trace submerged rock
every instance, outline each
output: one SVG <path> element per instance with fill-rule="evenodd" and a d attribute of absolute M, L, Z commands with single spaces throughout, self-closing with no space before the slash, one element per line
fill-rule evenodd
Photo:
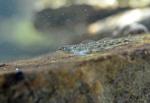
<path fill-rule="evenodd" d="M 98 51 L 97 52 L 90 52 L 83 56 L 75 55 L 71 52 L 66 51 L 62 49 L 54 53 L 29 60 L 25 60 L 10 62 L 0 66 L 0 103 L 22 103 L 20 102 L 28 103 L 150 103 L 149 95 L 150 97 L 150 77 L 149 79 L 150 71 L 149 73 L 150 65 L 150 35 L 142 35 L 144 36 L 127 37 L 115 39 L 105 39 L 106 46 Z M 101 46 L 104 44 L 101 42 L 105 40 L 100 40 L 82 44 L 83 46 L 90 47 L 89 49 L 92 50 L 99 47 L 92 47 L 96 43 L 102 43 Z M 80 44 L 76 45 L 71 45 L 74 47 L 78 47 Z M 70 50 L 71 46 L 64 48 Z M 108 44 L 111 48 L 106 48 Z M 127 43 L 122 40 L 128 41 Z"/>
<path fill-rule="evenodd" d="M 145 34 L 149 32 L 148 28 L 145 26 L 141 24 L 137 23 L 132 23 L 134 24 L 127 25 L 123 27 L 117 28 L 119 29 L 114 32 L 114 34 L 113 32 L 114 36 L 121 34 L 123 35 L 121 36 L 126 35 L 134 35 Z"/>
<path fill-rule="evenodd" d="M 148 33 L 150 30 L 150 26 L 149 22 L 150 18 L 150 8 L 141 8 L 137 9 L 133 9 L 120 13 L 114 15 L 101 20 L 97 21 L 94 23 L 89 25 L 88 29 L 89 33 L 89 35 L 94 36 L 95 36 L 95 38 L 113 37 L 121 37 L 125 35 L 135 35 Z"/>

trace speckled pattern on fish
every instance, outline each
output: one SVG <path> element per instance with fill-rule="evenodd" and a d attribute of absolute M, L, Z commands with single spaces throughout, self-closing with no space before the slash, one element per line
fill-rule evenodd
<path fill-rule="evenodd" d="M 94 52 L 98 52 L 113 48 L 118 46 L 125 45 L 134 41 L 138 38 L 136 36 L 136 38 L 132 36 L 132 38 L 130 35 L 129 37 L 125 37 L 113 39 L 111 38 L 106 38 L 96 41 L 92 41 L 87 43 L 83 43 L 72 45 L 67 45 L 60 48 L 59 50 L 61 50 L 65 52 L 72 53 L 76 55 L 84 55 Z"/>

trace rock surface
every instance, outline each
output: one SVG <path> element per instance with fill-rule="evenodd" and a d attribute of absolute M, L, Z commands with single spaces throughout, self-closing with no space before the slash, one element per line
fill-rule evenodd
<path fill-rule="evenodd" d="M 61 49 L 51 54 L 46 55 L 36 58 L 28 60 L 24 60 L 16 61 L 0 65 L 0 103 L 22 103 L 20 102 L 29 103 L 150 103 L 150 77 L 149 79 L 150 71 L 150 35 L 144 35 L 142 36 L 134 36 L 132 40 L 127 37 L 122 38 L 126 39 L 131 41 L 125 43 L 119 42 L 115 42 L 117 45 L 112 44 L 109 42 L 114 40 L 112 39 L 107 39 L 105 43 L 107 49 L 105 49 L 105 45 L 101 43 L 104 47 L 96 51 L 92 51 L 84 55 L 77 55 L 72 52 Z M 87 45 L 87 49 L 89 44 L 89 43 L 83 45 Z M 75 47 L 80 48 L 77 44 Z M 115 41 L 120 40 L 120 39 L 115 39 Z M 66 48 L 70 48 L 70 46 Z"/>
<path fill-rule="evenodd" d="M 143 8 L 139 9 L 133 9 L 120 13 L 116 14 L 112 16 L 110 16 L 104 19 L 97 21 L 96 22 L 88 26 L 89 35 L 94 36 L 92 35 L 97 35 L 96 38 L 111 37 L 121 37 L 125 35 L 137 35 L 143 33 L 149 32 L 150 30 L 150 26 L 149 22 L 150 18 L 150 8 Z M 134 17 L 136 18 L 133 18 Z M 108 35 L 105 35 L 106 34 Z"/>

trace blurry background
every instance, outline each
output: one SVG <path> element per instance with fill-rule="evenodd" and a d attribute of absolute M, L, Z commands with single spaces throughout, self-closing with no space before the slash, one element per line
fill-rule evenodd
<path fill-rule="evenodd" d="M 134 23 L 139 23 L 145 26 L 149 29 L 150 27 L 150 12 L 149 8 L 150 4 L 150 0 L 0 0 L 0 61 L 6 61 L 23 58 L 28 58 L 33 57 L 55 51 L 59 47 L 63 45 L 78 43 L 84 40 L 95 39 L 93 40 L 100 39 L 106 37 L 118 37 L 123 35 L 126 29 L 122 29 L 125 27 L 133 24 Z"/>

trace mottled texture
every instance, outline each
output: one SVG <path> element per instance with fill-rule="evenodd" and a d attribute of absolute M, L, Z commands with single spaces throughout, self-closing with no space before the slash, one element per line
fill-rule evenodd
<path fill-rule="evenodd" d="M 72 53 L 76 55 L 84 55 L 94 52 L 98 52 L 114 48 L 115 47 L 116 47 L 128 44 L 132 42 L 136 42 L 136 40 L 140 38 L 136 37 L 133 37 L 129 36 L 130 37 L 125 37 L 114 39 L 109 38 L 105 38 L 101 40 L 96 41 L 92 41 L 85 43 L 81 42 L 80 44 L 73 45 L 69 45 L 61 47 L 59 50 L 61 50 L 65 52 Z"/>
<path fill-rule="evenodd" d="M 150 35 L 145 35 L 143 36 L 139 36 L 123 39 L 124 40 L 129 40 L 128 43 L 117 42 L 117 40 L 122 40 L 122 38 L 118 39 L 112 39 L 106 40 L 110 48 L 105 49 L 95 52 L 91 52 L 87 54 L 83 55 L 75 55 L 71 52 L 67 52 L 63 50 L 56 51 L 55 53 L 43 56 L 29 60 L 22 60 L 8 63 L 0 65 L 0 103 L 55 103 L 150 103 L 149 95 L 150 97 L 150 77 L 149 79 L 150 71 Z M 111 45 L 110 41 L 114 41 L 117 46 Z"/>

